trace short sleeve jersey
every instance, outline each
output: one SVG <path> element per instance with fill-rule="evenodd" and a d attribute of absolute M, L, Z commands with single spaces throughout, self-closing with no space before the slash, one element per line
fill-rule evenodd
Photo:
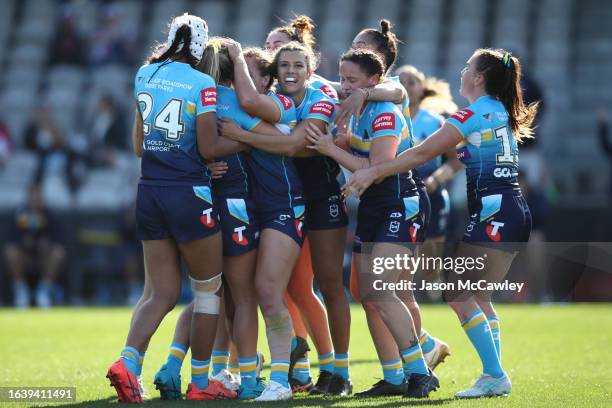
<path fill-rule="evenodd" d="M 251 189 L 252 195 L 259 208 L 272 211 L 282 209 L 291 208 L 302 203 L 303 198 L 302 185 L 293 161 L 290 157 L 270 153 L 257 149 L 252 149 L 249 154 L 245 155 L 251 178 Z M 280 120 L 274 125 L 290 138 L 290 132 L 296 125 L 296 112 L 295 105 L 292 99 L 283 95 L 267 94 L 274 99 L 281 112 Z"/>
<path fill-rule="evenodd" d="M 339 99 L 338 95 L 335 89 L 331 83 L 326 79 L 316 74 L 314 74 L 309 81 L 309 85 L 314 88 L 322 91 L 328 96 L 333 99 L 335 103 L 338 103 Z"/>
<path fill-rule="evenodd" d="M 371 147 L 374 140 L 381 137 L 390 137 L 397 138 L 400 142 L 395 156 L 400 154 L 412 145 L 408 127 L 402 114 L 396 105 L 390 102 L 368 102 L 364 108 L 359 121 L 351 121 L 351 132 L 349 142 L 352 153 L 362 157 L 369 157 Z M 388 177 L 381 183 L 372 185 L 364 194 L 363 198 L 385 198 L 394 197 L 399 198 L 409 193 L 415 192 L 415 185 L 409 173 L 405 173 Z M 407 140 L 411 143 L 402 143 Z"/>
<path fill-rule="evenodd" d="M 337 195 L 340 190 L 340 186 L 337 177 L 341 174 L 339 165 L 333 160 L 324 156 L 316 156 L 305 158 L 295 158 L 294 161 L 302 182 L 304 190 L 304 195 L 306 200 L 317 200 L 326 198 L 332 195 Z M 302 102 L 297 108 L 297 119 L 298 123 L 308 119 L 317 119 L 322 121 L 326 124 L 331 124 L 335 114 L 335 101 L 331 98 L 323 91 L 309 86 L 306 91 L 306 94 Z"/>
<path fill-rule="evenodd" d="M 502 193 L 520 194 L 520 189 L 518 183 L 518 146 L 509 126 L 508 119 L 508 113 L 500 101 L 487 95 L 481 97 L 465 109 L 459 110 L 446 121 L 459 130 L 463 140 L 457 145 L 457 156 L 466 166 L 468 201 L 476 200 L 483 196 Z"/>
<path fill-rule="evenodd" d="M 415 144 L 420 144 L 428 137 L 440 128 L 444 122 L 444 118 L 441 116 L 435 113 L 425 109 L 419 109 L 413 120 L 413 135 Z M 442 164 L 442 159 L 440 155 L 421 166 L 417 170 L 422 177 L 426 177 L 430 175 Z"/>
<path fill-rule="evenodd" d="M 141 165 L 141 183 L 161 185 L 192 184 L 208 184 L 210 180 L 205 161 L 198 152 L 196 134 L 196 120 L 198 115 L 216 111 L 216 88 L 213 78 L 194 69 L 185 63 L 168 60 L 163 62 L 146 65 L 140 68 L 136 74 L 134 92 L 143 119 L 144 147 Z"/>
<path fill-rule="evenodd" d="M 245 162 L 244 154 L 240 153 L 236 153 L 217 160 L 227 162 L 228 170 L 220 179 L 216 179 L 212 182 L 215 193 L 221 196 L 225 196 L 247 194 L 249 189 L 248 184 L 249 182 Z M 261 119 L 249 115 L 240 107 L 238 99 L 234 90 L 223 86 L 217 86 L 217 117 L 230 119 L 237 123 L 242 129 L 249 131 L 256 127 L 261 121 Z"/>

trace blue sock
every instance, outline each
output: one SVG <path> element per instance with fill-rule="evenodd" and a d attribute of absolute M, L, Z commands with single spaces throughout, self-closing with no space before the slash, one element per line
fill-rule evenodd
<path fill-rule="evenodd" d="M 300 358 L 296 363 L 293 370 L 292 374 L 292 378 L 298 381 L 299 383 L 304 384 L 308 382 L 311 377 L 310 366 L 309 360 L 306 358 Z"/>
<path fill-rule="evenodd" d="M 137 377 L 141 376 L 142 372 L 143 365 L 146 351 L 141 353 L 140 353 L 139 357 L 137 373 L 136 372 Z"/>
<path fill-rule="evenodd" d="M 171 343 L 170 349 L 166 364 L 167 368 L 171 374 L 171 375 L 176 376 L 180 375 L 181 367 L 187 351 L 188 347 L 185 345 L 178 343 Z"/>
<path fill-rule="evenodd" d="M 212 367 L 212 376 L 216 375 L 224 369 L 228 369 L 229 352 L 220 350 L 213 350 L 211 355 Z"/>
<path fill-rule="evenodd" d="M 239 367 L 240 371 L 241 385 L 246 388 L 254 388 L 257 383 L 256 373 L 257 365 L 257 355 L 252 357 L 244 358 L 238 358 Z"/>
<path fill-rule="evenodd" d="M 123 349 L 120 356 L 129 371 L 136 376 L 138 376 L 138 368 L 140 355 L 139 351 L 132 347 L 125 346 Z"/>
<path fill-rule="evenodd" d="M 203 389 L 208 387 L 208 376 L 210 361 L 210 359 L 204 360 L 197 360 L 193 358 L 191 360 L 192 373 L 191 378 L 191 383 L 195 384 L 199 389 Z"/>
<path fill-rule="evenodd" d="M 504 375 L 497 353 L 489 325 L 483 312 L 478 308 L 471 316 L 462 323 L 462 325 L 479 356 L 483 366 L 483 372 L 490 375 L 496 379 Z"/>
<path fill-rule="evenodd" d="M 498 316 L 493 316 L 488 318 L 488 321 L 491 329 L 491 333 L 493 338 L 496 349 L 497 354 L 501 363 L 501 341 L 500 324 Z"/>
<path fill-rule="evenodd" d="M 429 334 L 425 329 L 421 329 L 420 341 L 420 345 L 423 353 L 427 353 L 431 352 L 434 348 L 435 347 L 435 343 L 434 341 Z"/>
<path fill-rule="evenodd" d="M 334 354 L 333 352 L 318 356 L 319 362 L 319 367 L 320 371 L 326 371 L 333 374 L 334 372 Z"/>
<path fill-rule="evenodd" d="M 383 370 L 384 380 L 392 384 L 397 385 L 401 384 L 404 380 L 404 373 L 402 369 L 402 365 L 401 360 L 397 359 L 398 360 L 393 360 L 385 362 L 382 362 L 382 366 Z"/>
<path fill-rule="evenodd" d="M 289 388 L 288 378 L 289 362 L 288 360 L 271 360 L 271 370 L 270 381 L 274 381 L 284 386 L 285 387 Z"/>
<path fill-rule="evenodd" d="M 406 378 L 409 378 L 410 374 L 421 374 L 428 375 L 428 369 L 424 359 L 422 351 L 418 343 L 417 345 L 399 351 L 404 361 L 403 368 L 404 374 Z"/>
<path fill-rule="evenodd" d="M 344 354 L 340 353 L 336 353 L 335 356 L 334 370 L 334 374 L 340 375 L 343 379 L 348 380 L 350 376 L 349 375 L 349 354 L 347 353 Z"/>

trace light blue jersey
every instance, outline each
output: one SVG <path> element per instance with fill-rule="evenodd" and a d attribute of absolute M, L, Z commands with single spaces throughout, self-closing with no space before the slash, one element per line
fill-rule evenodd
<path fill-rule="evenodd" d="M 419 144 L 440 128 L 444 122 L 444 118 L 441 116 L 435 113 L 425 109 L 419 109 L 419 110 L 413 119 L 413 135 L 415 144 Z M 432 174 L 435 170 L 441 166 L 442 162 L 441 156 L 438 156 L 421 166 L 417 169 L 421 177 L 425 178 Z"/>
<path fill-rule="evenodd" d="M 247 172 L 245 165 L 245 159 L 243 153 L 237 153 L 218 159 L 227 163 L 228 169 L 222 178 L 213 180 L 213 186 L 216 194 L 224 196 L 239 195 L 246 194 L 249 189 L 249 182 Z M 241 108 L 236 94 L 233 89 L 222 86 L 217 86 L 217 117 L 230 119 L 237 123 L 242 129 L 249 131 L 256 127 L 262 121 L 259 118 L 253 117 L 248 114 Z"/>
<path fill-rule="evenodd" d="M 291 208 L 302 203 L 302 185 L 293 161 L 290 157 L 270 153 L 257 149 L 252 149 L 249 154 L 245 156 L 251 177 L 251 191 L 258 208 L 262 211 L 272 211 L 280 209 Z M 281 114 L 280 120 L 274 125 L 289 137 L 291 131 L 296 125 L 296 112 L 295 105 L 292 99 L 285 96 L 269 93 L 279 107 Z"/>
<path fill-rule="evenodd" d="M 466 165 L 468 202 L 496 193 L 505 193 L 520 194 L 520 189 L 518 183 L 518 146 L 509 126 L 508 119 L 508 113 L 500 101 L 487 95 L 481 97 L 469 106 L 453 114 L 446 122 L 458 129 L 464 139 L 457 146 L 457 156 Z"/>
<path fill-rule="evenodd" d="M 413 133 L 413 126 L 412 119 L 410 115 L 409 100 L 407 93 L 406 94 L 406 98 L 402 102 L 402 103 L 397 105 L 404 117 L 406 121 L 408 127 L 411 134 Z M 401 84 L 399 76 L 390 76 L 392 77 L 387 77 L 387 79 Z"/>
<path fill-rule="evenodd" d="M 335 103 L 338 103 L 339 99 L 338 95 L 335 89 L 331 83 L 326 79 L 314 73 L 309 81 L 309 86 L 313 88 L 318 89 L 324 92 L 328 96 L 333 99 Z"/>
<path fill-rule="evenodd" d="M 369 157 L 373 140 L 380 137 L 393 137 L 399 140 L 396 156 L 412 146 L 412 137 L 403 115 L 395 104 L 388 102 L 368 102 L 364 108 L 357 124 L 355 120 L 351 122 L 351 131 L 349 145 L 353 153 L 362 157 Z M 390 197 L 401 197 L 406 191 L 415 189 L 414 183 L 409 174 L 405 173 L 388 177 L 382 182 L 369 187 L 364 196 L 381 198 Z"/>
<path fill-rule="evenodd" d="M 209 183 L 210 179 L 207 172 L 206 163 L 200 155 L 197 147 L 196 132 L 196 119 L 198 115 L 216 111 L 216 89 L 214 81 L 211 77 L 192 68 L 189 64 L 168 60 L 163 62 L 146 65 L 140 68 L 135 77 L 135 88 L 134 92 L 143 120 L 144 142 L 144 150 L 142 158 L 142 174 L 141 183 L 162 185 L 191 184 Z"/>

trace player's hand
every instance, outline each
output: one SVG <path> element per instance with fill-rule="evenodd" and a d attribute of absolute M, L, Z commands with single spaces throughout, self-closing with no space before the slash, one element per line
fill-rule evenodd
<path fill-rule="evenodd" d="M 231 120 L 226 118 L 223 118 L 218 121 L 218 128 L 219 134 L 223 137 L 227 138 L 234 141 L 243 142 L 242 137 L 241 138 L 243 132 L 241 128 L 237 124 Z"/>
<path fill-rule="evenodd" d="M 228 168 L 227 163 L 222 161 L 218 161 L 214 162 L 211 162 L 207 163 L 207 165 L 210 175 L 212 179 L 219 179 L 223 177 L 227 172 Z"/>
<path fill-rule="evenodd" d="M 307 135 L 306 140 L 311 143 L 307 148 L 315 150 L 324 155 L 330 156 L 331 152 L 335 146 L 333 136 L 330 132 L 328 126 L 326 132 L 322 132 L 314 123 L 308 123 L 306 130 Z"/>
<path fill-rule="evenodd" d="M 354 117 L 355 123 L 357 126 L 361 110 L 366 101 L 366 96 L 365 91 L 357 90 L 353 92 L 337 106 L 337 111 L 336 116 L 334 119 L 334 124 L 340 129 L 346 129 L 349 125 L 351 117 Z"/>
<path fill-rule="evenodd" d="M 360 169 L 354 172 L 351 176 L 349 180 L 342 188 L 342 195 L 345 197 L 349 195 L 354 194 L 360 196 L 373 184 L 376 179 L 376 174 L 374 169 L 370 167 L 365 169 Z"/>
<path fill-rule="evenodd" d="M 439 182 L 434 178 L 434 177 L 430 176 L 424 181 L 426 187 L 427 193 L 430 194 L 434 193 L 440 186 Z"/>
<path fill-rule="evenodd" d="M 229 55 L 232 60 L 233 61 L 242 54 L 242 51 L 241 44 L 234 40 L 230 38 L 224 38 L 220 40 L 223 45 L 227 48 L 228 52 Z"/>

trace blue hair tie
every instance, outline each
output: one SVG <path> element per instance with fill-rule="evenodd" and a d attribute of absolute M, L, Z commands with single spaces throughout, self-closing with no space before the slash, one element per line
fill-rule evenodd
<path fill-rule="evenodd" d="M 503 65 L 507 68 L 511 68 L 512 62 L 512 57 L 510 53 L 506 52 L 503 57 L 502 60 Z"/>

